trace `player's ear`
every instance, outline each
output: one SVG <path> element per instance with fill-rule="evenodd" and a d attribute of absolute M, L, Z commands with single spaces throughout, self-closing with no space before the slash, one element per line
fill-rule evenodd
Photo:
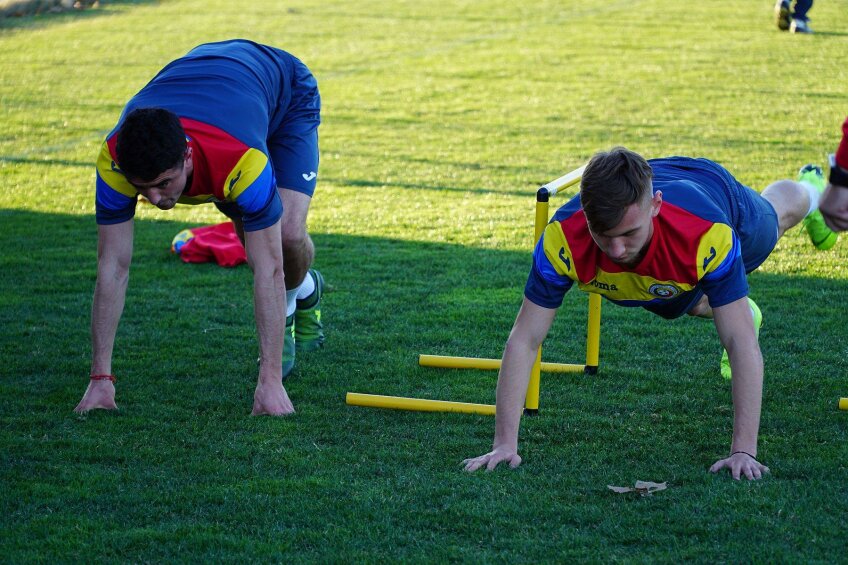
<path fill-rule="evenodd" d="M 656 217 L 660 210 L 662 203 L 662 191 L 656 191 L 653 195 L 651 202 L 651 206 L 652 210 L 651 215 L 652 217 Z"/>

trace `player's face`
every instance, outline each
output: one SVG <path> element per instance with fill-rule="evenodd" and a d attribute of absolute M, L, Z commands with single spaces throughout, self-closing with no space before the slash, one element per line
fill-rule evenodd
<path fill-rule="evenodd" d="M 622 219 L 617 226 L 602 233 L 596 233 L 590 229 L 590 233 L 598 246 L 613 262 L 627 268 L 633 268 L 640 262 L 647 250 L 653 233 L 653 218 L 658 214 L 662 200 L 662 193 L 657 191 L 653 197 L 641 202 L 634 203 L 628 206 Z"/>
<path fill-rule="evenodd" d="M 190 148 L 183 162 L 178 166 L 165 171 L 150 181 L 143 182 L 139 181 L 131 181 L 136 190 L 154 205 L 163 210 L 168 210 L 174 208 L 179 198 L 186 189 L 188 178 L 193 170 Z"/>

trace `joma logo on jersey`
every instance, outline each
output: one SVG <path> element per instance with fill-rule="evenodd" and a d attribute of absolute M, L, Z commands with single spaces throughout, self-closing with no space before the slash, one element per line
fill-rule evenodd
<path fill-rule="evenodd" d="M 670 299 L 678 295 L 680 291 L 677 287 L 667 284 L 654 284 L 649 287 L 648 292 L 652 295 L 662 299 Z"/>
<path fill-rule="evenodd" d="M 571 270 L 571 266 L 569 258 L 565 256 L 565 249 L 564 247 L 560 249 L 559 254 L 559 259 L 565 264 L 567 272 Z"/>
<path fill-rule="evenodd" d="M 243 171 L 239 170 L 236 176 L 230 180 L 229 186 L 229 190 L 232 191 L 232 190 L 235 185 L 239 180 Z"/>
<path fill-rule="evenodd" d="M 710 247 L 710 255 L 704 258 L 703 265 L 703 270 L 706 271 L 707 266 L 716 256 L 716 251 L 714 247 Z"/>
<path fill-rule="evenodd" d="M 590 284 L 595 287 L 602 290 L 613 291 L 618 291 L 617 285 L 602 282 L 595 280 L 591 280 Z"/>

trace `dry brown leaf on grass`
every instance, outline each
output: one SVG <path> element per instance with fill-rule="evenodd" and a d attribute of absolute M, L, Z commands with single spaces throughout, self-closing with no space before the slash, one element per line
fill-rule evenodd
<path fill-rule="evenodd" d="M 623 487 L 608 485 L 608 489 L 609 489 L 617 493 L 626 493 L 635 492 L 643 496 L 650 496 L 655 492 L 661 491 L 667 488 L 667 482 L 659 483 L 644 481 L 636 481 L 634 487 Z"/>

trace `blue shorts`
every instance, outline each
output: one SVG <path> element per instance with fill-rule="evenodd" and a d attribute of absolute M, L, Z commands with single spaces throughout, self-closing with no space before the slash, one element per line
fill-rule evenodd
<path fill-rule="evenodd" d="M 733 179 L 735 186 L 728 187 L 730 205 L 733 210 L 731 216 L 734 220 L 733 228 L 739 239 L 742 257 L 746 274 L 752 272 L 762 264 L 773 250 L 778 240 L 778 220 L 776 212 L 771 204 L 757 192 Z M 682 316 L 694 307 L 705 293 L 697 286 L 695 289 L 663 303 L 645 306 L 644 308 L 664 318 L 673 319 Z"/>
<path fill-rule="evenodd" d="M 267 142 L 270 159 L 273 163 L 277 186 L 299 192 L 311 197 L 316 187 L 319 161 L 318 136 L 317 129 L 320 123 L 320 115 L 321 101 L 316 80 L 307 67 L 299 60 L 294 59 L 291 100 L 287 108 L 277 108 L 271 120 Z"/>

